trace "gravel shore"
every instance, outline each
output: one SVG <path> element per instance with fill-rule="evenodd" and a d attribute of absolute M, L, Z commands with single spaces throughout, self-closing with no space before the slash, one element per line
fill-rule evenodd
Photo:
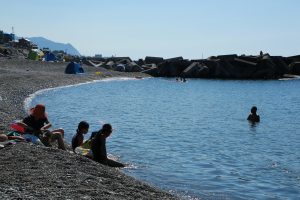
<path fill-rule="evenodd" d="M 19 143 L 15 145 L 8 146 L 0 150 L 0 168 L 1 172 L 0 181 L 0 198 L 3 199 L 109 199 L 178 199 L 168 193 L 143 183 L 123 174 L 120 170 L 107 167 L 81 156 L 53 148 L 49 148 L 41 146 L 32 145 L 28 143 Z M 86 75 L 68 75 L 63 73 L 67 63 L 55 63 L 39 62 L 21 59 L 14 59 L 0 58 L 0 132 L 4 132 L 9 131 L 8 126 L 11 121 L 23 118 L 26 114 L 24 107 L 24 99 L 33 93 L 41 89 L 49 88 L 79 83 L 101 79 L 108 77 L 125 77 L 147 76 L 139 73 L 125 73 L 109 71 L 105 69 L 85 66 Z M 101 71 L 101 74 L 96 74 L 97 71 Z"/>

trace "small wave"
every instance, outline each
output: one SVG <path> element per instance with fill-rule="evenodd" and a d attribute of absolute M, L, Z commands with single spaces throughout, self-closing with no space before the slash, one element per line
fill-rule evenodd
<path fill-rule="evenodd" d="M 300 76 L 296 75 L 287 75 L 286 77 L 278 79 L 280 81 L 284 81 L 295 80 L 300 79 Z"/>
<path fill-rule="evenodd" d="M 34 98 L 39 95 L 49 91 L 57 90 L 65 88 L 73 87 L 77 87 L 83 85 L 94 83 L 103 82 L 121 81 L 136 80 L 141 80 L 140 78 L 122 77 L 115 77 L 111 78 L 107 78 L 99 80 L 88 81 L 83 83 L 79 83 L 75 84 L 62 86 L 50 88 L 43 89 L 39 90 L 32 94 L 31 94 L 26 98 L 25 99 L 23 105 L 24 103 L 24 107 L 26 113 L 29 110 L 30 106 L 31 103 Z M 146 78 L 141 78 L 144 79 Z"/>

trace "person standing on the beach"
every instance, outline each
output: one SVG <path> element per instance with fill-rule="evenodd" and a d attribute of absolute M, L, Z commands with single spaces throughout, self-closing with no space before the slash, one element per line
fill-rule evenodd
<path fill-rule="evenodd" d="M 98 162 L 102 164 L 107 165 L 111 167 L 125 167 L 125 165 L 123 164 L 112 160 L 107 157 L 106 144 L 106 138 L 107 138 L 111 135 L 112 131 L 112 126 L 109 124 L 104 124 L 101 130 L 100 130 L 96 133 L 92 139 L 92 147 L 91 147 L 93 155 L 93 159 Z"/>
<path fill-rule="evenodd" d="M 247 120 L 251 121 L 253 123 L 260 122 L 260 117 L 261 116 L 257 115 L 256 111 L 257 113 L 257 108 L 258 107 L 254 106 L 251 108 L 251 112 L 248 117 Z"/>
<path fill-rule="evenodd" d="M 78 147 L 82 145 L 83 143 L 84 137 L 84 133 L 85 135 L 88 131 L 89 129 L 89 125 L 86 121 L 82 121 L 78 124 L 78 128 L 75 135 L 73 136 L 72 141 L 72 147 L 73 151 Z"/>
<path fill-rule="evenodd" d="M 62 129 L 58 129 L 51 131 L 47 130 L 52 126 L 51 124 L 48 120 L 47 114 L 45 111 L 45 106 L 41 104 L 39 104 L 34 107 L 35 108 L 31 108 L 29 112 L 29 116 L 25 117 L 22 122 L 17 123 L 19 124 L 25 128 L 25 132 L 36 136 L 41 139 L 42 143 L 46 145 L 47 146 L 51 146 L 50 142 L 53 142 L 57 140 L 59 149 L 65 150 L 65 147 L 63 139 L 64 135 L 64 130 Z"/>

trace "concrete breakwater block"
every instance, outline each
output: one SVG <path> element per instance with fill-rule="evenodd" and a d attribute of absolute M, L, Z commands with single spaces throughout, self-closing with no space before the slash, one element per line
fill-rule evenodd
<path fill-rule="evenodd" d="M 157 68 L 157 65 L 155 64 L 144 64 L 146 65 L 142 65 L 142 68 L 145 70 L 156 68 Z"/>
<path fill-rule="evenodd" d="M 164 58 L 160 57 L 156 57 L 146 56 L 145 59 L 145 64 L 158 64 L 164 62 Z"/>
<path fill-rule="evenodd" d="M 260 58 L 259 56 L 239 56 L 238 58 L 240 59 L 254 63 L 257 63 Z"/>
<path fill-rule="evenodd" d="M 237 54 L 230 54 L 228 55 L 220 55 L 216 57 L 217 59 L 224 60 L 228 61 L 233 60 L 238 57 Z"/>
<path fill-rule="evenodd" d="M 114 61 L 108 61 L 107 63 L 102 66 L 105 67 L 107 69 L 114 69 L 115 63 Z"/>
<path fill-rule="evenodd" d="M 126 70 L 126 66 L 123 64 L 118 64 L 116 65 L 115 65 L 113 69 L 116 71 L 123 72 L 127 71 Z"/>
<path fill-rule="evenodd" d="M 141 72 L 144 73 L 149 74 L 151 76 L 155 77 L 159 77 L 159 70 L 156 66 L 155 68 L 148 69 Z"/>
<path fill-rule="evenodd" d="M 234 58 L 235 63 L 242 65 L 246 67 L 256 67 L 257 65 L 257 63 L 249 61 L 239 58 Z"/>
<path fill-rule="evenodd" d="M 293 56 L 287 57 L 287 59 L 289 63 L 287 64 L 290 64 L 294 62 L 300 62 L 300 55 L 297 55 Z"/>
<path fill-rule="evenodd" d="M 293 62 L 293 63 L 289 65 L 289 71 L 291 74 L 300 75 L 300 62 Z"/>
<path fill-rule="evenodd" d="M 130 64 L 132 62 L 131 59 L 123 59 L 118 61 L 115 63 L 120 64 L 125 64 L 123 65 Z"/>
<path fill-rule="evenodd" d="M 251 78 L 251 77 L 256 70 L 257 72 L 258 66 L 258 64 L 253 62 L 247 61 L 239 58 L 235 58 L 234 60 L 229 63 L 233 65 L 233 69 L 231 70 L 234 75 L 234 77 L 232 78 L 239 79 L 247 79 Z"/>
<path fill-rule="evenodd" d="M 181 76 L 188 78 L 205 78 L 209 76 L 209 68 L 206 66 L 198 62 L 194 62 L 189 66 L 182 72 Z"/>
<path fill-rule="evenodd" d="M 181 73 L 189 66 L 191 62 L 187 60 L 179 59 L 173 59 L 170 61 L 166 61 L 158 65 L 159 73 L 158 71 L 159 76 L 166 77 L 176 77 L 180 76 Z"/>
<path fill-rule="evenodd" d="M 142 67 L 141 67 L 137 64 L 134 62 L 130 62 L 130 63 L 125 65 L 125 71 L 128 72 L 139 72 L 143 71 Z"/>
<path fill-rule="evenodd" d="M 181 57 L 176 57 L 165 59 L 165 61 L 170 62 L 175 62 L 184 60 L 183 57 L 179 56 Z"/>
<path fill-rule="evenodd" d="M 271 58 L 276 67 L 276 71 L 281 74 L 283 74 L 288 73 L 289 69 L 288 64 L 287 66 L 286 62 L 282 56 L 272 56 Z"/>

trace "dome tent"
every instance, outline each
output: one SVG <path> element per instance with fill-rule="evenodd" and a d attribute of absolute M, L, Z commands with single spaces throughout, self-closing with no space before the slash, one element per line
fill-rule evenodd
<path fill-rule="evenodd" d="M 36 60 L 36 61 L 41 59 L 44 55 L 42 51 L 38 49 L 34 49 L 30 51 L 28 55 L 28 59 L 32 60 Z"/>
<path fill-rule="evenodd" d="M 44 57 L 45 59 L 45 61 L 49 62 L 53 62 L 57 60 L 56 56 L 51 52 L 47 52 Z"/>
<path fill-rule="evenodd" d="M 77 74 L 84 73 L 84 71 L 80 64 L 75 62 L 70 62 L 67 66 L 65 70 L 65 73 L 68 74 Z"/>

